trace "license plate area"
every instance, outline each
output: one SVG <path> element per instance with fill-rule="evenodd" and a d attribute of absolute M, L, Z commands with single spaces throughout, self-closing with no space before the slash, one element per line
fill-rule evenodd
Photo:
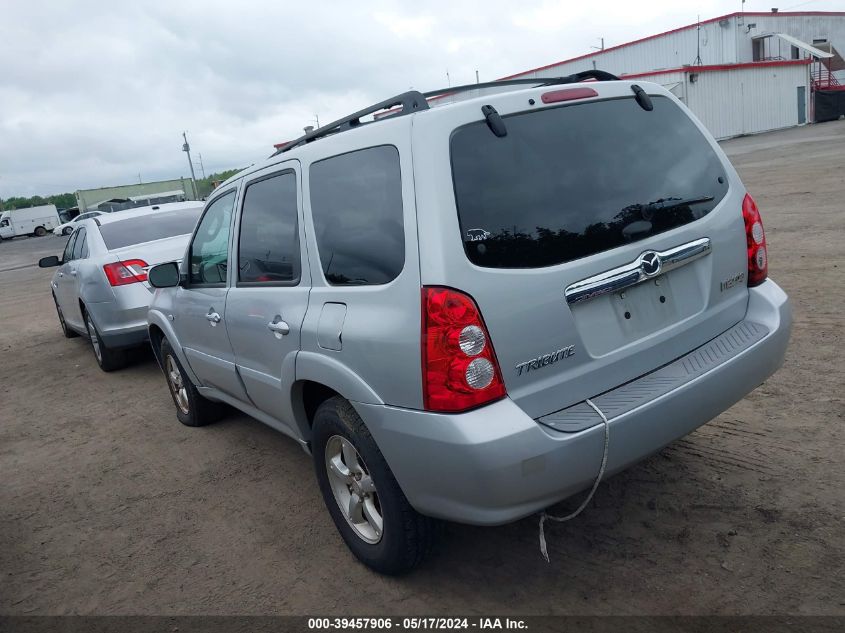
<path fill-rule="evenodd" d="M 668 329 L 704 309 L 707 298 L 697 273 L 698 265 L 693 264 L 669 272 L 636 285 L 571 305 L 571 311 L 581 339 L 588 353 L 594 357 L 600 357 L 661 331 Z"/>

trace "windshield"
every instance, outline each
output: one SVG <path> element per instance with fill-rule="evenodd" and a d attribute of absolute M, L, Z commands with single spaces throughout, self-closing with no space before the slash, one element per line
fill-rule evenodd
<path fill-rule="evenodd" d="M 102 224 L 99 228 L 107 249 L 113 250 L 141 243 L 192 233 L 201 211 L 201 206 L 191 209 L 184 209 L 176 211 L 153 213 Z"/>
<path fill-rule="evenodd" d="M 504 117 L 508 135 L 497 138 L 482 120 L 455 130 L 450 143 L 455 195 L 463 241 L 468 258 L 477 265 L 498 268 L 519 268 L 548 266 L 570 261 L 664 232 L 705 216 L 724 198 L 728 187 L 722 163 L 698 128 L 676 104 L 666 97 L 653 97 L 654 111 L 644 111 L 632 97 L 558 107 Z"/>

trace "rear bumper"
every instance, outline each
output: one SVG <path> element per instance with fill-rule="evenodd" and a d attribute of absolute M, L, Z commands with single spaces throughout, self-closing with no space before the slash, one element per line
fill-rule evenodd
<path fill-rule="evenodd" d="M 560 432 L 537 423 L 509 399 L 504 400 L 465 414 L 443 415 L 386 406 L 355 403 L 411 504 L 423 514 L 464 523 L 491 525 L 506 523 L 536 512 L 592 485 L 602 457 L 604 432 L 601 424 L 573 433 Z M 782 365 L 791 329 L 791 311 L 787 296 L 774 282 L 770 281 L 750 290 L 746 320 L 763 326 L 769 332 L 755 343 L 678 387 L 611 419 L 607 475 L 619 472 L 716 417 L 762 383 Z"/>
<path fill-rule="evenodd" d="M 113 288 L 114 301 L 87 304 L 103 340 L 108 347 L 116 349 L 132 347 L 141 345 L 148 341 L 148 332 L 147 315 L 152 294 L 145 284 L 137 283 Z"/>

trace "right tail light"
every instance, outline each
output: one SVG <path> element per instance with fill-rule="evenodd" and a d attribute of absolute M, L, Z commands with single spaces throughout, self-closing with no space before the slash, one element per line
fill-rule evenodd
<path fill-rule="evenodd" d="M 746 194 L 742 204 L 742 211 L 745 227 L 747 242 L 748 274 L 748 287 L 758 286 L 766 280 L 768 267 L 768 256 L 766 239 L 761 217 L 757 205 L 750 195 Z"/>

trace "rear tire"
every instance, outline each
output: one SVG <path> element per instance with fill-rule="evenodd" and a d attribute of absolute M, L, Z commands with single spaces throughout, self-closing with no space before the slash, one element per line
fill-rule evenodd
<path fill-rule="evenodd" d="M 171 396 L 175 405 L 177 417 L 182 424 L 192 427 L 204 426 L 220 419 L 225 411 L 223 404 L 209 400 L 200 394 L 187 375 L 168 340 L 166 338 L 161 341 L 160 354 L 162 366 Z"/>
<path fill-rule="evenodd" d="M 57 302 L 55 295 L 53 295 L 54 302 L 56 309 L 60 325 L 60 327 L 65 338 L 75 338 L 79 336 L 77 332 L 69 328 L 66 323 L 64 318 L 63 313 Z"/>
<path fill-rule="evenodd" d="M 99 367 L 105 372 L 111 372 L 123 368 L 126 364 L 126 355 L 124 350 L 118 350 L 110 348 L 105 343 L 90 314 L 84 310 L 83 313 L 90 343 Z"/>
<path fill-rule="evenodd" d="M 45 228 L 41 226 L 37 227 L 34 232 L 34 235 L 38 237 L 43 237 L 47 232 Z"/>
<path fill-rule="evenodd" d="M 314 417 L 312 447 L 316 475 L 324 501 L 339 532 L 349 548 L 361 562 L 378 572 L 392 575 L 409 571 L 422 562 L 432 551 L 440 523 L 418 513 L 413 509 L 399 486 L 375 441 L 351 404 L 341 397 L 333 397 L 320 404 Z"/>

